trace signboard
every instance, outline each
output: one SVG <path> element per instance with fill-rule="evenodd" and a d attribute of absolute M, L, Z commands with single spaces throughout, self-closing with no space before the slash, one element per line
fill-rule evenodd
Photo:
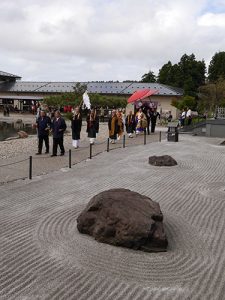
<path fill-rule="evenodd" d="M 157 101 L 155 101 L 144 99 L 145 100 L 136 101 L 135 104 L 136 109 L 141 108 L 139 107 L 144 106 L 151 109 L 157 109 L 157 108 L 159 105 Z"/>

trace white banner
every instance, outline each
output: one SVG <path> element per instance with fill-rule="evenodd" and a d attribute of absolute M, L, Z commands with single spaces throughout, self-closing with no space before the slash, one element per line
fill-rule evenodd
<path fill-rule="evenodd" d="M 89 110 L 91 107 L 90 99 L 87 93 L 87 91 L 85 91 L 85 93 L 83 95 L 83 101 L 85 105 Z"/>

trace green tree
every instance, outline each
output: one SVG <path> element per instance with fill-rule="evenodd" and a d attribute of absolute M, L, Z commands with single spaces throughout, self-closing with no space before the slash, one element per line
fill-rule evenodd
<path fill-rule="evenodd" d="M 112 95 L 89 94 L 91 105 L 94 107 L 99 107 L 120 108 L 125 108 L 127 104 L 127 97 L 118 96 Z M 67 105 L 77 106 L 81 104 L 83 94 L 79 94 L 71 92 L 72 93 L 65 93 L 60 95 L 52 96 L 45 97 L 43 102 L 48 106 L 56 107 L 59 108 L 64 106 Z"/>
<path fill-rule="evenodd" d="M 204 84 L 205 82 L 205 75 L 206 69 L 205 62 L 203 61 L 197 61 L 194 54 L 189 55 L 185 54 L 181 57 L 179 64 L 181 75 L 181 86 L 184 90 L 186 94 L 194 96 L 198 93 L 197 92 L 199 86 Z"/>
<path fill-rule="evenodd" d="M 209 65 L 208 72 L 208 78 L 210 82 L 212 82 L 216 81 L 220 78 L 223 77 L 221 78 L 225 79 L 225 52 L 217 52 L 219 53 L 215 53 L 215 54 L 212 58 Z"/>
<path fill-rule="evenodd" d="M 173 81 L 173 77 L 172 79 L 173 73 L 173 69 L 172 71 L 173 67 L 171 61 L 168 61 L 168 63 L 164 64 L 160 70 L 159 69 L 159 73 L 157 81 L 162 84 L 171 85 L 173 84 L 171 84 Z"/>
<path fill-rule="evenodd" d="M 218 106 L 225 106 L 225 79 L 221 76 L 219 79 L 214 82 L 210 82 L 205 85 L 199 87 L 199 92 L 198 97 L 199 95 L 199 106 L 202 111 L 206 110 L 209 111 L 214 111 L 217 105 Z"/>
<path fill-rule="evenodd" d="M 123 83 L 128 83 L 139 82 L 137 80 L 124 80 Z"/>
<path fill-rule="evenodd" d="M 98 107 L 98 108 L 102 107 L 107 108 L 105 107 L 112 108 L 125 108 L 127 104 L 127 97 L 111 95 L 102 95 L 95 93 L 93 94 L 89 94 L 90 101 L 92 106 L 94 107 Z"/>
<path fill-rule="evenodd" d="M 65 93 L 58 95 L 49 96 L 45 97 L 44 98 L 43 102 L 48 106 L 59 108 L 65 105 L 73 105 L 71 106 L 79 105 L 79 99 L 76 98 L 74 94 L 74 93 L 70 92 L 72 93 Z"/>
<path fill-rule="evenodd" d="M 174 64 L 172 67 L 171 76 L 171 84 L 168 84 L 175 87 L 183 88 L 183 86 L 181 77 L 181 73 L 180 66 L 178 64 Z"/>
<path fill-rule="evenodd" d="M 171 105 L 175 107 L 180 110 L 189 108 L 194 111 L 197 109 L 197 102 L 195 97 L 189 96 L 185 96 L 183 97 L 179 100 L 175 99 L 172 100 Z"/>
<path fill-rule="evenodd" d="M 181 58 L 178 64 L 173 65 L 170 61 L 166 64 L 162 66 L 162 67 L 159 71 L 158 82 L 164 84 L 177 87 L 184 89 L 184 93 L 187 95 L 196 96 L 197 92 L 199 86 L 205 84 L 205 77 L 206 67 L 204 61 L 197 61 L 194 54 L 188 55 L 184 54 Z"/>
<path fill-rule="evenodd" d="M 43 102 L 47 105 L 59 108 L 63 106 L 68 105 L 76 106 L 82 104 L 82 97 L 83 93 L 87 90 L 87 85 L 82 83 L 75 83 L 77 84 L 73 87 L 74 91 L 73 92 L 65 93 L 57 95 L 49 96 L 45 97 Z"/>
<path fill-rule="evenodd" d="M 154 75 L 154 71 L 153 73 L 150 69 L 150 71 L 142 76 L 141 81 L 141 82 L 145 83 L 154 82 L 152 83 L 156 82 L 156 76 Z"/>
<path fill-rule="evenodd" d="M 75 83 L 77 84 L 73 87 L 74 91 L 73 93 L 76 100 L 79 101 L 79 104 L 77 105 L 81 105 L 83 100 L 83 95 L 84 93 L 87 89 L 87 85 L 83 83 L 77 82 L 79 83 Z"/>

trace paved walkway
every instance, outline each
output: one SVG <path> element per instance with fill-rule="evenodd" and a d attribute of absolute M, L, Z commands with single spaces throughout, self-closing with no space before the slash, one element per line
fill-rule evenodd
<path fill-rule="evenodd" d="M 13 182 L 0 187 L 0 251 L 1 255 L 0 266 L 0 299 L 7 300 L 63 299 L 68 300 L 157 300 L 179 300 L 184 299 L 199 300 L 223 300 L 225 293 L 225 280 L 224 276 L 225 262 L 225 241 L 224 237 L 225 221 L 225 147 L 219 145 L 220 140 L 195 137 L 184 135 L 179 143 L 166 142 L 130 147 L 101 154 L 89 161 L 84 161 L 69 169 L 65 169 L 46 175 L 35 177 L 32 181 L 26 180 Z M 164 216 L 165 229 L 169 240 L 168 252 L 151 254 L 99 243 L 88 236 L 79 234 L 76 228 L 76 218 L 93 195 L 108 188 L 127 188 L 146 195 L 159 202 Z M 148 156 L 167 154 L 172 155 L 179 164 L 174 167 L 156 167 L 148 165 Z"/>

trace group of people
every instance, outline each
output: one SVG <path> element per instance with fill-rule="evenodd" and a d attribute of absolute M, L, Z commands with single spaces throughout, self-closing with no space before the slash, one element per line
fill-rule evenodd
<path fill-rule="evenodd" d="M 108 122 L 109 138 L 113 144 L 123 136 L 125 128 L 129 138 L 133 138 L 133 133 L 140 134 L 146 131 L 150 135 L 150 124 L 151 126 L 151 132 L 154 133 L 157 119 L 160 116 L 156 109 L 146 109 L 144 112 L 141 107 L 135 115 L 131 110 L 128 115 L 125 114 L 125 110 L 113 110 L 109 118 Z M 52 132 L 53 140 L 53 145 L 52 156 L 57 156 L 58 145 L 60 149 L 60 156 L 64 155 L 65 151 L 63 141 L 64 133 L 67 127 L 66 123 L 59 110 L 55 111 L 53 119 L 46 115 L 45 111 L 41 110 L 40 111 L 36 121 L 36 125 L 38 136 L 38 150 L 37 155 L 42 154 L 43 142 L 45 142 L 46 152 L 44 153 L 49 153 L 49 133 Z M 82 116 L 80 107 L 75 107 L 72 111 L 71 129 L 72 131 L 72 146 L 76 149 L 80 147 L 81 132 L 82 126 Z M 95 109 L 91 109 L 87 115 L 86 120 L 87 125 L 86 130 L 88 136 L 91 144 L 94 144 L 99 132 L 99 117 Z"/>
<path fill-rule="evenodd" d="M 40 113 L 36 121 L 35 127 L 37 128 L 38 138 L 38 151 L 35 155 L 40 155 L 42 154 L 43 142 L 45 142 L 46 151 L 45 154 L 49 153 L 49 135 L 50 131 L 52 132 L 53 140 L 53 144 L 52 157 L 57 156 L 57 150 L 59 145 L 60 150 L 60 154 L 62 157 L 65 153 L 65 150 L 63 142 L 64 133 L 67 127 L 65 120 L 62 118 L 61 114 L 58 110 L 56 111 L 55 111 L 53 120 L 48 116 L 47 116 L 45 111 L 40 111 Z"/>
<path fill-rule="evenodd" d="M 127 116 L 125 116 L 125 112 L 120 110 L 113 110 L 108 122 L 109 134 L 109 138 L 111 139 L 111 143 L 115 143 L 118 138 L 119 140 L 122 135 L 123 135 L 124 129 L 125 127 L 129 138 L 133 138 L 133 133 L 140 134 L 146 131 L 147 129 L 147 133 L 150 134 L 150 124 L 151 126 L 151 132 L 154 133 L 157 120 L 160 116 L 156 109 L 146 109 L 144 112 L 142 108 L 139 108 L 138 112 L 135 115 L 131 110 Z"/>
<path fill-rule="evenodd" d="M 124 115 L 122 111 L 123 110 L 113 110 L 110 118 L 108 123 L 109 135 L 111 139 L 114 143 L 116 139 L 121 139 L 119 138 L 123 135 L 124 123 Z M 90 144 L 94 144 L 96 139 L 99 132 L 99 117 L 95 109 L 91 109 L 87 116 L 86 121 L 87 127 L 86 131 L 90 140 Z M 79 107 L 78 108 L 77 106 L 73 112 L 73 117 L 71 122 L 72 136 L 72 145 L 75 149 L 79 148 L 80 142 L 80 135 L 82 124 L 82 115 L 81 115 Z"/>
<path fill-rule="evenodd" d="M 190 125 L 191 125 L 192 121 L 192 112 L 190 108 L 186 108 L 188 109 L 183 109 L 179 117 L 179 125 L 182 127 L 184 127 L 185 124 Z"/>
<path fill-rule="evenodd" d="M 72 137 L 72 145 L 75 149 L 79 148 L 80 144 L 80 135 L 82 127 L 82 115 L 79 107 L 77 107 L 71 112 L 73 112 L 73 116 L 71 121 Z M 90 138 L 90 144 L 94 144 L 96 138 L 99 131 L 99 118 L 97 114 L 95 109 L 91 109 L 87 116 L 86 120 L 87 126 L 86 132 L 88 133 L 88 137 Z"/>

